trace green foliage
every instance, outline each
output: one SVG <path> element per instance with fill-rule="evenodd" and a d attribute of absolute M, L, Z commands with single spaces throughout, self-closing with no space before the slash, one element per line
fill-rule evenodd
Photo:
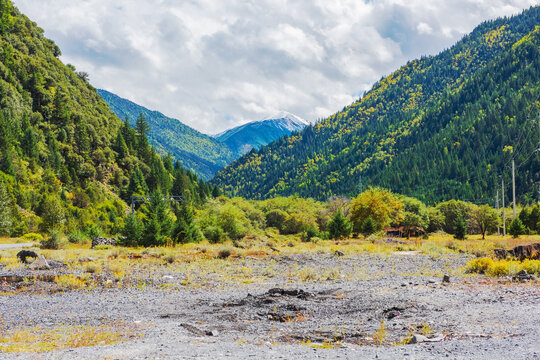
<path fill-rule="evenodd" d="M 397 222 L 401 221 L 403 204 L 398 197 L 388 190 L 380 188 L 370 188 L 351 201 L 351 220 L 355 231 L 359 231 L 365 234 L 370 234 L 383 229 L 386 226 L 393 222 Z"/>
<path fill-rule="evenodd" d="M 8 195 L 4 185 L 2 181 L 0 181 L 0 235 L 7 235 L 10 231 L 13 224 L 13 218 L 12 213 L 11 200 Z"/>
<path fill-rule="evenodd" d="M 518 238 L 519 236 L 524 234 L 526 233 L 526 229 L 524 225 L 519 217 L 516 217 L 512 222 L 510 225 L 509 232 L 514 238 Z"/>
<path fill-rule="evenodd" d="M 454 222 L 454 229 L 453 234 L 454 232 L 454 237 L 459 240 L 463 240 L 466 239 L 467 231 L 467 224 L 465 218 L 461 215 L 460 214 Z"/>
<path fill-rule="evenodd" d="M 165 238 L 170 237 L 174 223 L 170 209 L 167 203 L 163 200 L 163 194 L 158 190 L 151 194 L 149 203 L 147 203 L 144 213 L 145 213 L 144 228 L 141 244 L 139 245 L 148 246 L 161 246 L 165 244 Z"/>
<path fill-rule="evenodd" d="M 462 218 L 465 222 L 470 212 L 472 204 L 468 203 L 458 200 L 451 200 L 437 204 L 436 209 L 441 213 L 444 218 L 443 229 L 446 233 L 453 234 L 455 233 L 456 223 L 457 219 Z"/>
<path fill-rule="evenodd" d="M 61 241 L 61 234 L 60 232 L 56 230 L 52 230 L 49 235 L 48 237 L 41 241 L 41 248 L 44 249 L 49 249 L 54 250 L 59 249 Z"/>
<path fill-rule="evenodd" d="M 212 181 L 230 194 L 258 199 L 297 194 L 326 200 L 333 195 L 357 196 L 359 175 L 365 184 L 380 186 L 431 203 L 451 198 L 493 201 L 496 175 L 503 173 L 508 159 L 501 150 L 520 139 L 520 151 L 515 153 L 517 164 L 523 163 L 516 189 L 522 203 L 528 203 L 536 196 L 533 185 L 540 162 L 537 156 L 528 157 L 536 148 L 539 140 L 536 121 L 526 121 L 534 117 L 538 110 L 540 63 L 538 19 L 540 15 L 540 7 L 532 7 L 518 16 L 483 23 L 454 46 L 436 56 L 410 61 L 400 69 L 376 83 L 371 90 L 356 102 L 317 124 L 246 155 L 218 173 Z M 260 174 L 264 174 L 264 181 L 260 181 Z"/>
<path fill-rule="evenodd" d="M 334 239 L 346 238 L 349 237 L 352 231 L 352 226 L 348 220 L 343 214 L 341 210 L 338 210 L 334 216 L 328 224 L 328 231 L 331 238 Z"/>
<path fill-rule="evenodd" d="M 134 247 L 142 243 L 143 226 L 135 214 L 130 214 L 126 219 L 125 224 L 121 231 L 121 235 L 118 240 L 119 245 Z"/>
<path fill-rule="evenodd" d="M 482 238 L 485 239 L 485 233 L 488 231 L 494 231 L 500 223 L 499 215 L 496 210 L 492 208 L 488 204 L 479 206 L 473 205 L 470 211 L 470 216 L 472 224 L 477 227 L 482 235 Z"/>
<path fill-rule="evenodd" d="M 89 236 L 84 232 L 80 230 L 76 230 L 69 233 L 67 238 L 70 243 L 77 244 L 81 244 L 86 242 L 90 240 Z"/>
<path fill-rule="evenodd" d="M 191 209 L 183 202 L 176 214 L 177 218 L 176 224 L 175 224 L 172 237 L 175 243 L 188 243 L 197 242 L 201 240 L 201 236 L 200 231 L 194 222 L 194 215 Z"/>
<path fill-rule="evenodd" d="M 223 242 L 225 238 L 225 234 L 221 227 L 215 226 L 214 225 L 210 225 L 204 228 L 204 236 L 212 243 L 219 243 Z"/>
<path fill-rule="evenodd" d="M 76 72 L 74 66 L 65 66 L 58 58 L 60 51 L 54 43 L 43 36 L 43 30 L 23 15 L 7 0 L 0 0 L 0 11 L 0 103 L 0 181 L 8 197 L 10 206 L 2 206 L 0 220 L 6 223 L 0 228 L 15 235 L 30 231 L 39 231 L 64 230 L 69 234 L 94 224 L 106 234 L 115 235 L 123 226 L 127 206 L 121 199 L 130 203 L 132 195 L 147 195 L 158 189 L 166 195 L 183 195 L 191 205 L 201 205 L 216 188 L 201 181 L 192 173 L 173 165 L 170 157 L 161 157 L 149 146 L 147 137 L 148 127 L 144 115 L 139 113 L 137 130 L 119 120 L 88 82 L 88 74 Z M 180 177 L 182 182 L 182 194 L 173 193 L 172 185 Z"/>
<path fill-rule="evenodd" d="M 61 202 L 56 196 L 45 196 L 39 206 L 38 213 L 42 217 L 41 230 L 47 232 L 60 229 L 62 225 L 65 220 L 65 211 Z"/>
<path fill-rule="evenodd" d="M 280 230 L 283 230 L 284 225 L 285 221 L 289 215 L 284 211 L 280 209 L 274 209 L 266 213 L 266 224 L 270 227 L 274 227 Z"/>

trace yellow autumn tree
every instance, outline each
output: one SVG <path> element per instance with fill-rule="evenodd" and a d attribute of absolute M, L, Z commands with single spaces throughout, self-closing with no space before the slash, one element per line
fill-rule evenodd
<path fill-rule="evenodd" d="M 354 226 L 355 231 L 367 234 L 379 231 L 393 222 L 398 223 L 401 221 L 403 215 L 402 213 L 403 205 L 399 198 L 389 190 L 375 187 L 370 187 L 364 192 L 358 195 L 351 203 L 351 220 Z"/>

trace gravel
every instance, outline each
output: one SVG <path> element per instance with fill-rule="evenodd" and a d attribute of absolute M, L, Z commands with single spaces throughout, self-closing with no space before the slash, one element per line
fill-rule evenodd
<path fill-rule="evenodd" d="M 376 359 L 438 359 L 442 358 L 459 359 L 533 359 L 540 358 L 538 335 L 540 320 L 540 294 L 538 282 L 517 283 L 482 277 L 464 277 L 459 270 L 469 259 L 466 255 L 433 257 L 411 253 L 386 256 L 364 254 L 342 257 L 320 254 L 274 257 L 278 275 L 262 283 L 233 285 L 216 282 L 203 288 L 183 287 L 171 290 L 154 287 L 76 291 L 55 294 L 0 296 L 0 308 L 5 327 L 65 324 L 99 325 L 120 320 L 144 336 L 117 345 L 75 349 L 39 354 L 0 354 L 1 359 L 78 359 L 99 358 L 122 359 L 257 359 L 261 358 L 284 359 Z M 316 269 L 339 268 L 342 274 L 335 279 L 303 282 L 287 277 L 282 270 L 291 265 L 312 266 Z M 395 345 L 414 334 L 423 335 L 443 341 Z M 239 266 L 264 266 L 266 259 L 237 260 Z M 372 336 L 378 332 L 385 338 L 384 345 L 376 347 Z M 178 274 L 164 274 L 167 282 L 174 282 Z M 449 284 L 441 282 L 445 273 L 451 273 Z M 361 268 L 362 276 L 348 276 Z M 333 345 L 326 349 L 323 343 Z"/>

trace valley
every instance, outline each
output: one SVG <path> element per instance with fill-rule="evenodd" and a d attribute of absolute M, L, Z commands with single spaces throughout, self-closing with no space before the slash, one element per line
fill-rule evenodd
<path fill-rule="evenodd" d="M 286 111 L 209 136 L 175 119 L 93 86 L 90 74 L 64 62 L 61 48 L 9 0 L 0 0 L 0 359 L 128 359 L 313 358 L 540 359 L 537 335 L 540 316 L 540 157 L 538 153 L 540 112 L 540 6 L 532 6 L 508 17 L 487 20 L 441 53 L 412 60 L 373 84 L 371 89 L 333 115 L 307 121 Z M 204 104 L 230 124 L 238 123 L 228 112 L 231 99 L 239 99 L 236 114 L 273 113 L 280 103 L 295 108 L 290 86 L 272 78 L 270 89 L 278 83 L 278 96 L 265 88 L 243 83 L 240 97 L 229 65 L 215 76 L 214 69 L 205 68 L 212 87 L 224 76 L 232 88 L 215 90 L 219 101 Z M 265 32 L 265 41 L 256 42 L 266 64 L 256 74 L 271 73 L 280 61 L 292 77 L 295 66 L 312 58 L 324 64 L 329 43 L 291 27 L 277 26 L 288 34 L 284 39 Z M 192 41 L 187 48 L 204 64 L 212 48 L 235 65 L 232 52 L 218 51 L 231 44 L 207 32 L 197 39 L 206 45 L 197 49 Z M 104 60 L 115 38 L 102 42 L 84 41 L 75 48 Z M 181 12 L 174 13 L 153 36 L 191 34 L 177 24 Z M 132 58 L 142 68 L 150 63 L 156 71 L 165 68 L 159 52 L 145 51 L 143 59 Z M 319 94 L 298 91 L 294 94 L 307 103 L 320 102 L 310 114 L 328 113 Z M 232 27 L 243 32 L 250 21 L 231 24 L 200 23 L 205 30 Z M 152 38 L 129 37 L 129 42 L 154 46 Z M 427 23 L 413 27 L 424 35 L 433 30 Z M 159 87 L 175 92 L 180 85 L 167 83 Z M 264 48 L 269 41 L 280 45 L 272 51 Z M 169 42 L 173 51 L 184 38 Z M 326 45 L 306 47 L 312 41 Z"/>

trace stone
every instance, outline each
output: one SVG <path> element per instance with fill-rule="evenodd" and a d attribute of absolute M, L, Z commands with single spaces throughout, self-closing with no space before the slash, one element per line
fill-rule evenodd
<path fill-rule="evenodd" d="M 442 281 L 444 283 L 450 283 L 450 276 L 448 275 L 444 275 Z"/>
<path fill-rule="evenodd" d="M 413 334 L 409 342 L 411 344 L 423 343 L 428 341 L 428 338 L 422 335 L 418 334 Z"/>
<path fill-rule="evenodd" d="M 494 253 L 499 259 L 503 259 L 509 256 L 515 257 L 517 260 L 522 261 L 526 259 L 540 259 L 540 243 L 533 243 L 526 245 L 521 245 L 517 246 L 510 250 L 498 249 L 494 249 Z"/>
<path fill-rule="evenodd" d="M 39 256 L 34 262 L 29 265 L 29 268 L 32 270 L 50 270 L 51 268 L 44 256 Z"/>
<path fill-rule="evenodd" d="M 116 246 L 116 240 L 115 238 L 111 238 L 97 237 L 92 240 L 92 244 L 91 248 L 93 248 L 96 246 L 101 245 L 105 245 Z"/>
<path fill-rule="evenodd" d="M 39 255 L 36 252 L 28 250 L 22 250 L 18 252 L 16 256 L 18 257 L 21 262 L 26 263 L 26 259 L 29 257 L 36 259 L 37 259 Z"/>

